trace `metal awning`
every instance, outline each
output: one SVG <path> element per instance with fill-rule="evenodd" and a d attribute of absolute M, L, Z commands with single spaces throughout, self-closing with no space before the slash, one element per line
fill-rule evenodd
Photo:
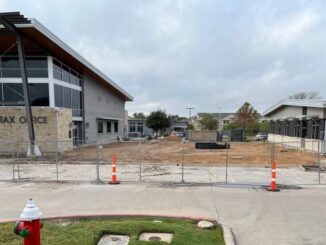
<path fill-rule="evenodd" d="M 100 120 L 116 121 L 123 121 L 123 119 L 121 118 L 105 117 L 99 117 L 95 119 Z"/>

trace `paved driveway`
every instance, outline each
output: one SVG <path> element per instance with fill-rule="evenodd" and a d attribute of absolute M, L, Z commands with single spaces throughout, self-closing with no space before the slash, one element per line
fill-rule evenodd
<path fill-rule="evenodd" d="M 261 189 L 241 188 L 230 188 L 203 186 L 180 186 L 153 184 L 123 184 L 118 186 L 81 184 L 29 183 L 2 183 L 0 185 L 0 220 L 18 217 L 29 197 L 33 197 L 43 213 L 44 217 L 74 215 L 107 214 L 135 214 L 158 215 L 201 216 L 214 218 L 234 229 L 239 244 L 251 245 L 272 244 L 326 244 L 326 231 L 326 186 L 313 186 L 298 190 L 284 190 L 278 193 L 267 192 Z"/>

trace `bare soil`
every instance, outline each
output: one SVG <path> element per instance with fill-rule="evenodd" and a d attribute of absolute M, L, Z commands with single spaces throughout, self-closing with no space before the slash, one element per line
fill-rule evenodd
<path fill-rule="evenodd" d="M 139 162 L 153 164 L 180 164 L 183 162 L 187 165 L 225 165 L 227 160 L 228 165 L 241 166 L 270 166 L 271 160 L 271 144 L 260 142 L 231 142 L 230 150 L 223 150 L 217 149 L 211 150 L 195 149 L 195 143 L 190 143 L 182 144 L 182 141 L 158 141 L 133 142 L 114 143 L 103 145 L 98 153 L 101 162 L 110 163 L 112 154 L 117 155 L 118 163 L 125 164 L 139 164 Z M 277 162 L 278 167 L 286 167 L 306 165 L 314 165 L 317 161 L 317 154 L 306 152 L 302 152 L 292 149 L 287 149 L 277 145 L 275 147 L 274 158 Z M 88 146 L 70 151 L 61 156 L 61 160 L 74 163 L 79 162 L 95 162 L 96 158 L 96 146 Z M 325 160 L 325 157 L 321 157 L 320 160 Z"/>

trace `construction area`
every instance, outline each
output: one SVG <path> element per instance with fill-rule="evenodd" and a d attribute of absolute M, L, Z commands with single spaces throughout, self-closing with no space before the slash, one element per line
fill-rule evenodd
<path fill-rule="evenodd" d="M 270 181 L 271 165 L 272 161 L 276 161 L 277 165 L 278 180 L 283 184 L 291 185 L 310 184 L 326 184 L 326 157 L 320 154 L 303 150 L 299 148 L 290 148 L 283 143 L 257 142 L 230 142 L 230 149 L 196 149 L 194 142 L 183 141 L 176 137 L 168 137 L 163 139 L 146 141 L 132 141 L 104 143 L 91 141 L 88 145 L 64 152 L 57 151 L 43 152 L 42 157 L 32 158 L 26 158 L 24 152 L 15 152 L 15 149 L 21 149 L 18 144 L 9 148 L 13 152 L 2 157 L 0 167 L 0 180 L 13 181 L 46 181 L 106 183 L 110 180 L 112 171 L 112 155 L 116 156 L 117 162 L 117 176 L 119 181 L 127 181 L 140 182 L 145 181 L 177 183 L 207 183 L 267 185 Z M 53 149 L 62 147 L 66 142 L 38 142 L 38 144 L 51 144 Z M 318 144 L 318 148 L 322 148 L 318 141 L 311 144 Z"/>

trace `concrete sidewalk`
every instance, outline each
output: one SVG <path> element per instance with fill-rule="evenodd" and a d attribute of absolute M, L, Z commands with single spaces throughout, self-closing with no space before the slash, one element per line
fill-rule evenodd
<path fill-rule="evenodd" d="M 33 197 L 43 213 L 43 217 L 78 215 L 129 214 L 160 215 L 166 215 L 200 217 L 207 217 L 216 219 L 220 222 L 232 228 L 237 238 L 239 244 L 259 245 L 264 244 L 326 244 L 325 234 L 326 226 L 326 190 L 324 186 L 298 190 L 284 190 L 278 193 L 272 193 L 261 189 L 239 188 L 228 188 L 204 186 L 180 186 L 153 184 L 123 184 L 118 186 L 85 184 L 25 183 L 2 183 L 0 185 L 1 198 L 0 203 L 0 220 L 18 218 L 29 197 Z"/>

